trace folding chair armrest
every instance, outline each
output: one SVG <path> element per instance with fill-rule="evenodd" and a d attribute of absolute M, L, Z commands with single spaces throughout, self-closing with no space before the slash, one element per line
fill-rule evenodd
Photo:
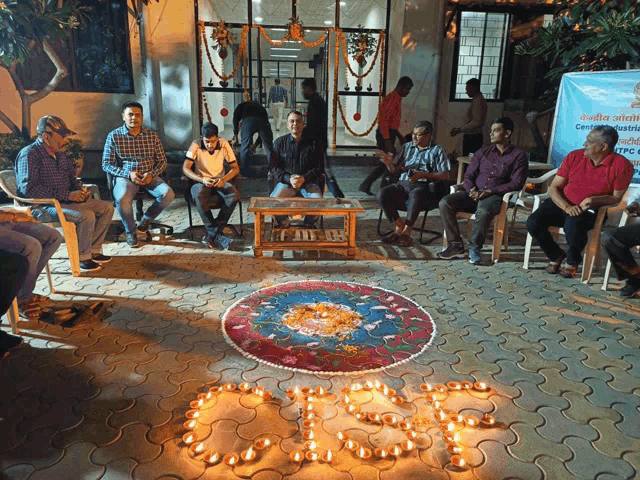
<path fill-rule="evenodd" d="M 456 193 L 457 192 L 463 190 L 463 184 L 456 184 L 450 186 L 450 194 Z"/>
<path fill-rule="evenodd" d="M 556 175 L 558 168 L 546 172 L 544 175 L 534 178 L 527 178 L 526 183 L 535 184 L 540 184 L 545 182 Z"/>

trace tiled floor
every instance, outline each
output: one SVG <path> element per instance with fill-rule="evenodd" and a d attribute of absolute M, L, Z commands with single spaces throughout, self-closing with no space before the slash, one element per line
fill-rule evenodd
<path fill-rule="evenodd" d="M 57 302 L 89 302 L 100 298 L 111 304 L 107 318 L 69 328 L 33 322 L 20 323 L 26 342 L 0 364 L 3 387 L 0 396 L 0 476 L 9 479 L 219 479 L 250 478 L 254 480 L 303 479 L 385 480 L 398 479 L 634 479 L 640 470 L 640 302 L 623 300 L 613 291 L 600 291 L 601 272 L 590 285 L 546 275 L 539 253 L 531 271 L 521 269 L 523 237 L 522 222 L 500 264 L 474 267 L 465 261 L 440 261 L 433 258 L 440 245 L 400 248 L 383 245 L 375 233 L 376 211 L 372 200 L 365 200 L 370 209 L 358 219 L 360 253 L 354 261 L 329 253 L 286 253 L 280 258 L 254 258 L 251 251 L 252 225 L 247 224 L 244 252 L 213 252 L 188 239 L 185 205 L 177 200 L 162 220 L 175 225 L 177 234 L 132 251 L 118 243 L 106 244 L 106 252 L 117 257 L 98 273 L 78 278 L 72 277 L 62 248 L 51 262 Z M 381 286 L 412 298 L 433 315 L 439 332 L 431 348 L 413 360 L 380 374 L 351 377 L 301 374 L 268 367 L 240 355 L 226 343 L 220 330 L 220 315 L 236 300 L 262 286 L 300 279 L 346 280 Z M 344 412 L 339 401 L 341 387 L 376 379 L 403 393 L 413 404 L 396 407 L 368 391 L 356 394 L 364 409 L 376 404 L 405 417 L 429 411 L 419 384 L 469 380 L 487 382 L 490 392 L 450 395 L 443 408 L 470 414 L 490 413 L 497 419 L 497 428 L 465 429 L 460 436 L 467 468 L 454 469 L 439 430 L 431 426 L 417 438 L 418 448 L 395 458 L 361 459 L 340 447 L 333 434 L 342 429 L 368 448 L 400 442 L 404 437 L 400 430 L 361 423 Z M 258 402 L 253 396 L 226 392 L 213 397 L 207 410 L 206 446 L 224 453 L 245 450 L 257 437 L 269 437 L 274 443 L 250 463 L 205 465 L 201 458 L 191 459 L 183 442 L 185 414 L 197 394 L 224 382 L 260 384 L 274 393 L 273 402 Z M 303 446 L 296 405 L 285 396 L 286 388 L 307 385 L 327 388 L 315 429 L 319 447 L 336 449 L 334 462 L 291 463 L 288 453 Z M 344 181 L 343 189 L 355 193 L 358 179 Z M 439 228 L 439 219 L 433 212 L 429 224 Z M 45 289 L 44 277 L 37 290 Z"/>

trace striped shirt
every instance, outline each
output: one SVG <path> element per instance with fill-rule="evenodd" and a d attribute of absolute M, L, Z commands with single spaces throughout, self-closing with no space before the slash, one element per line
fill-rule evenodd
<path fill-rule="evenodd" d="M 399 130 L 401 119 L 401 110 L 402 98 L 395 89 L 394 91 L 385 96 L 379 106 L 379 130 L 384 139 L 390 139 L 391 135 L 390 130 Z"/>
<path fill-rule="evenodd" d="M 151 173 L 154 177 L 160 174 L 165 170 L 167 163 L 165 153 L 157 133 L 145 127 L 141 127 L 141 132 L 136 136 L 131 135 L 125 124 L 108 134 L 103 153 L 102 166 L 104 171 L 114 176 L 128 178 L 130 173 L 134 171 L 141 173 Z"/>
<path fill-rule="evenodd" d="M 269 94 L 268 103 L 275 103 L 288 102 L 287 91 L 282 85 L 275 85 L 270 88 Z"/>
<path fill-rule="evenodd" d="M 402 149 L 394 159 L 394 165 L 403 165 L 405 170 L 401 174 L 399 181 L 407 181 L 411 178 L 409 170 L 431 173 L 451 171 L 451 166 L 450 161 L 443 147 L 436 145 L 429 146 L 423 149 L 416 146 L 411 142 L 404 144 Z M 418 180 L 428 182 L 427 178 Z"/>
<path fill-rule="evenodd" d="M 33 143 L 23 148 L 19 153 L 16 159 L 16 175 L 17 191 L 19 196 L 29 198 L 54 198 L 63 202 L 68 202 L 68 196 L 71 191 L 82 189 L 82 182 L 76 178 L 76 170 L 71 160 L 63 153 L 56 153 L 55 158 L 47 152 L 41 140 L 37 140 Z"/>

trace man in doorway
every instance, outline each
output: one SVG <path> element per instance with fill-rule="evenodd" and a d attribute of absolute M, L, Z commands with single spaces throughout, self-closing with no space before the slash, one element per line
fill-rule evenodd
<path fill-rule="evenodd" d="M 397 138 L 403 145 L 405 142 L 404 136 L 398 131 L 401 121 L 401 111 L 402 99 L 406 97 L 410 92 L 413 86 L 413 81 L 406 76 L 399 79 L 394 90 L 383 99 L 379 106 L 379 112 L 378 127 L 376 131 L 376 141 L 378 149 L 395 156 L 396 153 L 395 142 Z M 387 171 L 385 164 L 378 164 L 359 186 L 359 190 L 372 196 L 371 185 Z"/>
<path fill-rule="evenodd" d="M 207 122 L 201 127 L 201 139 L 197 142 L 193 142 L 187 152 L 183 167 L 183 173 L 189 178 L 195 182 L 191 188 L 191 194 L 207 232 L 204 240 L 208 247 L 223 250 L 229 247 L 232 241 L 230 237 L 226 236 L 223 232 L 239 200 L 238 192 L 231 181 L 240 171 L 233 150 L 228 141 L 218 137 L 219 130 L 217 125 Z M 224 202 L 215 221 L 209 206 L 210 199 L 216 196 Z M 229 172 L 225 172 L 225 164 L 230 166 Z M 195 172 L 193 168 L 195 163 Z"/>
<path fill-rule="evenodd" d="M 271 157 L 273 138 L 273 134 L 266 109 L 256 101 L 248 101 L 239 104 L 234 111 L 233 120 L 233 133 L 232 144 L 236 145 L 238 142 L 238 133 L 241 129 L 240 171 L 243 176 L 247 176 L 249 168 L 249 157 L 253 139 L 253 134 L 258 133 L 268 162 Z"/>
<path fill-rule="evenodd" d="M 85 272 L 99 270 L 102 264 L 110 262 L 112 257 L 102 254 L 102 245 L 111 222 L 114 210 L 111 203 L 93 198 L 88 190 L 76 176 L 76 168 L 65 153 L 68 137 L 76 133 L 69 129 L 61 118 L 51 115 L 47 115 L 39 119 L 37 126 L 37 138 L 35 142 L 21 150 L 16 159 L 16 173 L 17 191 L 19 196 L 27 198 L 55 198 L 60 202 L 65 219 L 75 224 L 78 241 L 80 268 Z M 39 205 L 31 207 L 33 217 L 40 222 L 46 223 L 59 219 L 54 205 Z"/>
<path fill-rule="evenodd" d="M 344 198 L 344 195 L 338 185 L 334 175 L 330 170 L 329 161 L 327 154 L 328 142 L 328 115 L 327 106 L 323 98 L 317 91 L 317 85 L 314 78 L 308 78 L 302 81 L 303 97 L 308 100 L 307 115 L 303 134 L 314 141 L 317 148 L 321 149 L 324 160 L 324 166 L 327 177 L 327 185 L 332 194 L 337 198 Z"/>
<path fill-rule="evenodd" d="M 615 146 L 618 140 L 618 134 L 615 128 L 607 125 L 601 125 L 593 128 L 588 135 L 583 148 L 569 153 L 562 163 L 549 188 L 550 198 L 546 200 L 531 215 L 527 221 L 527 228 L 532 237 L 536 239 L 549 260 L 547 272 L 553 274 L 559 273 L 563 278 L 574 278 L 582 259 L 582 253 L 588 241 L 588 231 L 593 229 L 599 208 L 618 203 L 624 195 L 633 177 L 633 165 L 624 157 L 615 153 Z M 567 245 L 567 252 L 561 249 L 548 230 L 551 226 L 564 228 Z M 562 264 L 566 259 L 566 268 L 561 268 Z"/>
<path fill-rule="evenodd" d="M 480 90 L 480 80 L 476 78 L 472 78 L 466 82 L 466 93 L 472 100 L 466 112 L 464 119 L 464 123 L 461 127 L 453 128 L 450 133 L 453 137 L 463 133 L 462 154 L 466 156 L 474 153 L 483 146 L 483 134 L 484 124 L 487 118 L 488 106 L 486 101 Z"/>
<path fill-rule="evenodd" d="M 442 181 L 446 180 L 451 169 L 450 161 L 443 147 L 432 144 L 433 125 L 428 121 L 421 121 L 415 125 L 412 135 L 412 142 L 406 143 L 395 158 L 390 154 L 380 152 L 382 161 L 391 173 L 402 172 L 398 182 L 384 187 L 378 194 L 378 201 L 390 222 L 395 223 L 395 230 L 381 239 L 385 243 L 396 243 L 401 246 L 410 246 L 412 242 L 411 234 L 413 226 L 421 211 L 427 210 L 436 205 L 439 200 L 446 194 L 448 187 Z M 405 220 L 400 219 L 399 209 L 406 209 L 407 215 Z"/>
<path fill-rule="evenodd" d="M 466 171 L 462 190 L 444 197 L 439 204 L 440 212 L 448 242 L 447 248 L 437 254 L 440 259 L 450 259 L 465 258 L 465 253 L 456 215 L 458 211 L 476 213 L 469 245 L 469 262 L 473 264 L 482 264 L 483 260 L 480 252 L 492 220 L 501 210 L 503 195 L 508 192 L 521 190 L 524 185 L 528 174 L 528 164 L 526 153 L 512 144 L 510 140 L 514 129 L 513 121 L 507 117 L 493 119 L 490 134 L 491 145 L 482 148 L 474 154 Z"/>
<path fill-rule="evenodd" d="M 275 78 L 275 84 L 270 89 L 268 97 L 268 107 L 270 104 L 276 132 L 279 132 L 282 122 L 284 109 L 286 109 L 288 105 L 287 89 L 280 84 L 281 82 L 279 78 Z"/>
<path fill-rule="evenodd" d="M 114 177 L 113 194 L 117 208 L 126 232 L 126 241 L 129 247 L 136 249 L 139 245 L 136 233 L 146 235 L 151 222 L 170 205 L 175 197 L 173 190 L 160 176 L 166 170 L 167 160 L 159 137 L 156 132 L 143 126 L 143 107 L 139 102 L 129 101 L 123 104 L 121 111 L 124 124 L 108 134 L 103 152 L 102 169 Z M 133 210 L 133 201 L 140 188 L 146 189 L 155 199 L 136 225 Z"/>
<path fill-rule="evenodd" d="M 298 111 L 291 111 L 287 117 L 287 124 L 290 134 L 279 137 L 274 141 L 272 157 L 270 166 L 273 177 L 277 183 L 270 197 L 289 197 L 322 198 L 322 192 L 319 185 L 319 180 L 323 172 L 323 158 L 321 150 L 317 148 L 313 139 L 308 138 L 303 132 L 304 128 L 304 120 L 302 114 Z M 304 225 L 309 228 L 315 228 L 318 216 L 305 216 Z M 286 216 L 276 216 L 276 222 L 280 228 L 286 228 L 290 225 Z"/>

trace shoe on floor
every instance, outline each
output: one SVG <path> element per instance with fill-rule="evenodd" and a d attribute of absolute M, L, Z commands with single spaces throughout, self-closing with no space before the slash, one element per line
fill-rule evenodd
<path fill-rule="evenodd" d="M 438 258 L 446 260 L 453 259 L 462 259 L 466 257 L 464 248 L 461 244 L 450 243 L 445 250 L 442 251 L 437 254 Z"/>
<path fill-rule="evenodd" d="M 92 260 L 97 263 L 102 264 L 109 263 L 112 259 L 112 257 L 110 256 L 105 255 L 101 254 L 95 254 L 93 255 L 92 256 Z"/>
<path fill-rule="evenodd" d="M 397 242 L 397 245 L 403 247 L 408 247 L 412 245 L 413 241 L 412 237 L 410 235 L 404 234 L 402 236 L 401 234 Z"/>
<path fill-rule="evenodd" d="M 100 269 L 101 265 L 98 263 L 90 259 L 91 260 L 80 261 L 80 266 L 81 270 L 86 271 L 95 271 Z"/>
<path fill-rule="evenodd" d="M 361 184 L 358 188 L 358 190 L 370 196 L 374 196 L 375 195 L 371 192 L 370 187 Z"/>
<path fill-rule="evenodd" d="M 559 275 L 564 278 L 573 278 L 576 276 L 579 265 L 578 264 L 574 265 L 567 264 L 567 266 L 559 271 Z"/>
<path fill-rule="evenodd" d="M 623 288 L 619 291 L 620 296 L 628 298 L 631 298 L 639 295 L 640 293 L 640 287 L 630 283 L 627 280 L 627 282 Z"/>
<path fill-rule="evenodd" d="M 151 224 L 151 220 L 147 219 L 144 219 L 139 222 L 138 223 L 136 228 L 137 232 L 146 234 L 149 228 L 150 222 Z"/>
<path fill-rule="evenodd" d="M 232 242 L 231 238 L 221 233 L 219 233 L 214 237 L 213 241 L 221 250 L 225 250 L 230 246 Z"/>
<path fill-rule="evenodd" d="M 129 247 L 134 248 L 138 248 L 140 245 L 136 234 L 134 233 L 132 234 L 126 234 L 126 242 Z"/>
<path fill-rule="evenodd" d="M 550 261 L 547 266 L 545 270 L 549 273 L 552 274 L 556 274 L 560 272 L 560 270 L 562 263 L 566 257 L 566 254 L 563 252 L 560 257 L 554 261 Z"/>
<path fill-rule="evenodd" d="M 383 243 L 390 244 L 396 243 L 399 240 L 400 236 L 395 232 L 391 232 L 383 237 L 382 240 Z"/>
<path fill-rule="evenodd" d="M 470 247 L 469 250 L 469 263 L 476 265 L 480 265 L 484 263 L 482 255 L 480 253 L 479 249 L 474 247 Z"/>

